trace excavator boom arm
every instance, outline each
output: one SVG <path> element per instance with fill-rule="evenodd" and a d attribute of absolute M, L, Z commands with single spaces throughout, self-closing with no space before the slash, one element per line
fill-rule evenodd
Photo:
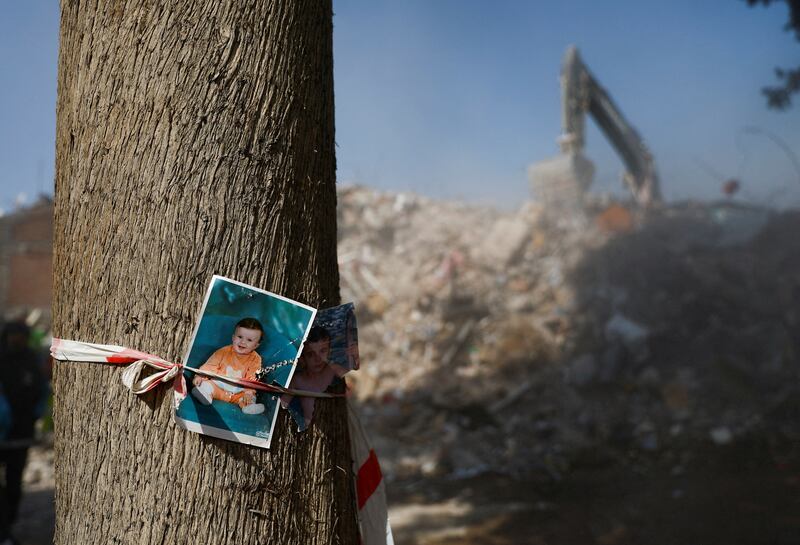
<path fill-rule="evenodd" d="M 593 117 L 598 126 L 610 142 L 621 158 L 626 168 L 625 181 L 637 202 L 643 205 L 648 206 L 661 199 L 659 183 L 653 159 L 643 140 L 631 124 L 627 122 L 619 109 L 605 90 L 596 80 L 582 61 L 575 47 L 570 47 L 565 55 L 562 71 L 562 150 L 566 152 L 581 152 L 584 145 L 584 135 L 585 117 L 587 113 Z"/>

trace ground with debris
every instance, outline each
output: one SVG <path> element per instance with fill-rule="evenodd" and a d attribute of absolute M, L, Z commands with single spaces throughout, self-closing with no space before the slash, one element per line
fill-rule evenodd
<path fill-rule="evenodd" d="M 595 199 L 579 211 L 548 214 L 531 202 L 512 212 L 353 187 L 339 191 L 339 247 L 342 299 L 357 302 L 362 370 L 348 375 L 367 427 L 371 430 L 389 487 L 392 521 L 397 544 L 513 544 L 684 545 L 688 543 L 795 544 L 800 533 L 800 333 L 800 211 L 771 211 L 730 202 L 673 204 L 646 214 L 607 199 Z M 49 544 L 52 534 L 52 451 L 36 449 L 28 473 L 29 491 L 17 533 L 29 545 Z"/>

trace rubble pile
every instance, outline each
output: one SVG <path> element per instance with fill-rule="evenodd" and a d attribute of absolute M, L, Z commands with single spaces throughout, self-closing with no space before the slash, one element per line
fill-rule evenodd
<path fill-rule="evenodd" d="M 555 215 L 527 202 L 516 212 L 431 200 L 411 194 L 387 194 L 352 186 L 339 192 L 339 251 L 342 299 L 356 301 L 363 371 L 351 380 L 389 479 L 429 475 L 462 477 L 488 471 L 519 475 L 541 470 L 556 478 L 572 467 L 625 459 L 633 455 L 672 456 L 677 468 L 695 443 L 724 445 L 756 433 L 767 433 L 772 443 L 797 441 L 800 281 L 800 213 L 772 211 L 728 203 L 677 203 L 644 215 L 620 203 L 596 200 L 577 213 Z"/>

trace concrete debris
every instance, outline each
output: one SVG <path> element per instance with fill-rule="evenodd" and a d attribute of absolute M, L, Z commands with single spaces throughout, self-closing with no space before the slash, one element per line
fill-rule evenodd
<path fill-rule="evenodd" d="M 453 202 L 439 202 L 411 194 L 390 195 L 359 187 L 348 187 L 339 193 L 339 248 L 342 298 L 356 301 L 364 372 L 349 379 L 375 440 L 388 480 L 432 476 L 460 478 L 482 472 L 497 472 L 515 476 L 537 472 L 557 478 L 581 464 L 601 464 L 637 453 L 655 457 L 710 441 L 722 446 L 759 431 L 798 437 L 798 379 L 800 281 L 800 212 L 774 212 L 725 202 L 668 204 L 644 214 L 621 202 L 586 200 L 576 214 L 546 214 L 533 202 L 512 213 Z"/>
<path fill-rule="evenodd" d="M 619 339 L 627 346 L 633 346 L 639 344 L 645 340 L 648 334 L 648 330 L 644 327 L 636 323 L 620 314 L 614 314 L 606 324 L 605 329 L 606 338 L 611 341 Z"/>
<path fill-rule="evenodd" d="M 492 268 L 511 264 L 519 256 L 524 245 L 530 237 L 531 226 L 526 217 L 520 216 L 498 219 L 487 235 L 483 243 L 476 247 L 472 254 L 474 260 L 485 264 Z"/>
<path fill-rule="evenodd" d="M 592 353 L 587 353 L 579 356 L 564 367 L 565 371 L 565 381 L 576 386 L 585 386 L 593 382 L 597 375 L 598 365 L 596 357 Z"/>
<path fill-rule="evenodd" d="M 710 217 L 719 229 L 719 235 L 718 246 L 735 246 L 749 242 L 761 231 L 771 216 L 769 210 L 764 209 L 728 206 L 719 206 L 710 208 Z"/>
<path fill-rule="evenodd" d="M 710 437 L 715 444 L 720 445 L 726 445 L 731 443 L 733 439 L 733 434 L 728 427 L 723 426 L 711 429 L 709 433 Z"/>

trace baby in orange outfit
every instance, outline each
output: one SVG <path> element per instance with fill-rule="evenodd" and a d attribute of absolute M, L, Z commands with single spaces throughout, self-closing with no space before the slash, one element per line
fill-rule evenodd
<path fill-rule="evenodd" d="M 260 322 L 254 318 L 243 318 L 236 325 L 232 338 L 232 344 L 216 350 L 199 369 L 235 379 L 257 380 L 256 372 L 261 369 L 261 356 L 255 351 L 263 339 L 264 331 Z M 264 405 L 256 402 L 256 393 L 254 389 L 243 388 L 225 381 L 196 375 L 193 380 L 194 388 L 191 393 L 204 405 L 210 405 L 214 399 L 237 404 L 245 414 L 259 414 L 265 411 Z"/>

